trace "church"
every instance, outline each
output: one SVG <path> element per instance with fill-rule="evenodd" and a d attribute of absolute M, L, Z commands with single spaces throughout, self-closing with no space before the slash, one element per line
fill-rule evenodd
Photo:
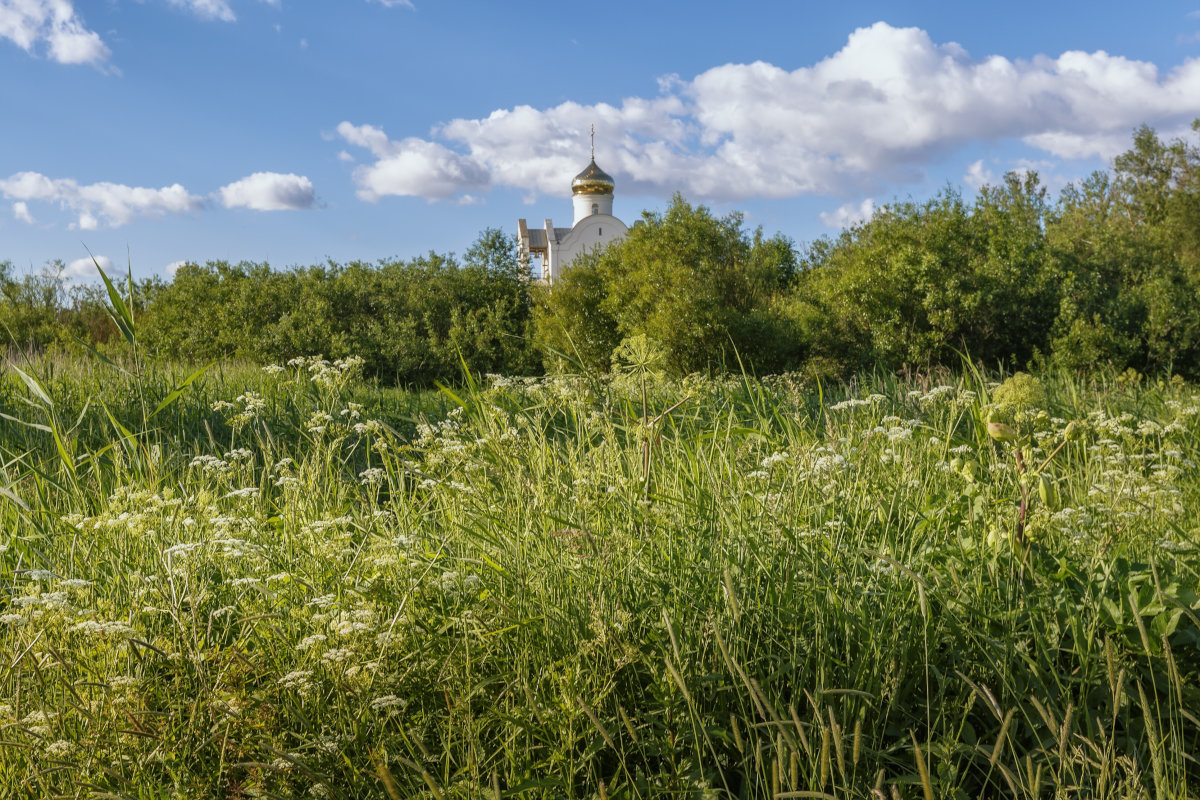
<path fill-rule="evenodd" d="M 543 228 L 529 228 L 526 219 L 518 219 L 518 242 L 521 262 L 531 267 L 534 260 L 540 262 L 540 276 L 542 281 L 552 285 L 576 257 L 587 251 L 600 248 L 623 238 L 629 229 L 622 221 L 612 215 L 615 183 L 613 179 L 596 164 L 593 144 L 591 163 L 574 178 L 571 185 L 574 216 L 571 228 L 555 227 L 551 219 L 545 219 Z"/>

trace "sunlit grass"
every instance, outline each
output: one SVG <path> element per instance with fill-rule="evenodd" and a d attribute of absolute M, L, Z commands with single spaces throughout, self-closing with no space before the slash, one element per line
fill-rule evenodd
<path fill-rule="evenodd" d="M 1200 635 L 1196 535 L 1200 392 L 1181 383 L 1085 382 L 1043 375 L 1045 413 L 1031 422 L 1022 459 L 986 434 L 989 379 L 868 377 L 834 390 L 790 378 L 665 380 L 646 362 L 610 378 L 495 379 L 435 398 L 369 389 L 356 380 L 354 363 L 308 359 L 275 370 L 211 368 L 148 423 L 136 397 L 152 411 L 194 370 L 149 367 L 138 375 L 68 362 L 22 366 L 32 383 L 7 375 L 1 411 L 42 428 L 4 422 L 4 548 L 0 560 L 0 788 L 37 797 L 415 797 L 1197 797 L 1200 745 Z M 1029 477 L 1057 449 L 1042 471 L 1057 496 L 1043 503 Z M 1071 420 L 1085 433 L 1062 444 Z"/>

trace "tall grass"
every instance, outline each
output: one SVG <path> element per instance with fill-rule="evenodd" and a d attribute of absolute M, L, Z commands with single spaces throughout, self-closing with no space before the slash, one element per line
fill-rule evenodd
<path fill-rule="evenodd" d="M 983 425 L 991 383 L 978 373 L 943 381 L 870 375 L 846 386 L 823 387 L 785 378 L 666 380 L 646 367 L 608 378 L 496 379 L 433 398 L 369 390 L 354 379 L 355 364 L 304 360 L 277 373 L 213 367 L 149 421 L 131 397 L 153 410 L 192 372 L 145 369 L 137 378 L 72 363 L 37 364 L 5 378 L 5 413 L 43 427 L 6 422 L 0 609 L 0 788 L 37 797 L 1022 797 L 1200 797 L 1200 604 L 1196 529 L 1199 396 L 1192 386 L 1041 377 L 1048 396 L 1022 463 L 1040 464 L 1060 503 L 1039 501 L 1010 444 L 990 440 Z M 1064 442 L 1068 422 L 1079 421 L 1087 435 Z"/>

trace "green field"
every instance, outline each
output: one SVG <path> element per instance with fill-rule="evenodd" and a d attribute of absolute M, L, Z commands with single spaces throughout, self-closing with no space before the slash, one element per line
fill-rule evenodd
<path fill-rule="evenodd" d="M 867 376 L 834 387 L 792 378 L 664 378 L 632 347 L 625 370 L 604 378 L 493 379 L 440 393 L 408 393 L 363 385 L 352 362 L 308 360 L 270 370 L 218 365 L 175 393 L 190 375 L 158 365 L 46 361 L 9 366 L 0 385 L 3 532 L 0 539 L 0 797 L 163 798 L 331 797 L 575 797 L 1200 798 L 1200 469 L 1200 389 L 1130 374 L 1083 380 L 1049 374 L 996 387 L 1003 375 Z"/>

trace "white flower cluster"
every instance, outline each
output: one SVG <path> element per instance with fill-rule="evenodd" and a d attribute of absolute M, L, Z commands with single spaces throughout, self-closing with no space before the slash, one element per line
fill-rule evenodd
<path fill-rule="evenodd" d="M 307 371 L 313 383 L 329 392 L 338 392 L 354 379 L 360 375 L 365 362 L 361 357 L 352 356 L 330 362 L 321 356 L 292 358 L 287 365 Z"/>
<path fill-rule="evenodd" d="M 879 394 L 872 394 L 864 399 L 859 399 L 851 398 L 834 404 L 828 407 L 830 411 L 839 411 L 875 405 L 887 400 L 886 396 Z"/>

